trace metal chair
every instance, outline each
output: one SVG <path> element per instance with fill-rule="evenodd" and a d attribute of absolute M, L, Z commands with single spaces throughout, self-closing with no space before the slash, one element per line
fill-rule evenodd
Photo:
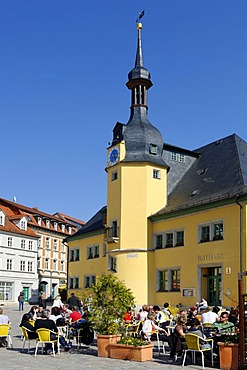
<path fill-rule="evenodd" d="M 202 366 L 204 370 L 204 352 L 211 351 L 211 359 L 212 367 L 214 366 L 213 357 L 213 341 L 214 340 L 210 339 L 205 340 L 194 334 L 188 333 L 185 336 L 186 343 L 188 348 L 186 349 L 185 349 L 182 366 L 184 366 L 186 358 L 188 352 L 192 352 L 192 361 L 194 365 L 195 363 L 195 356 L 196 352 L 201 354 L 202 362 Z M 206 348 L 202 349 L 200 345 L 200 343 L 208 343 L 210 344 L 210 348 Z"/>
<path fill-rule="evenodd" d="M 35 341 L 36 343 L 37 339 L 30 339 L 28 335 L 28 332 L 33 333 L 32 331 L 28 329 L 23 326 L 20 328 L 22 329 L 23 339 L 23 344 L 22 353 L 24 350 L 26 341 L 28 341 L 28 354 L 30 350 L 30 341 Z"/>
<path fill-rule="evenodd" d="M 0 337 L 5 338 L 7 338 L 8 346 L 9 347 L 11 346 L 13 349 L 12 339 L 10 333 L 10 325 L 8 324 L 0 324 Z"/>
<path fill-rule="evenodd" d="M 51 333 L 58 335 L 57 334 L 59 333 L 56 333 L 48 329 L 44 328 L 39 328 L 41 329 L 37 329 L 38 339 L 36 344 L 35 355 L 34 355 L 36 358 L 38 348 L 40 343 L 42 344 L 42 354 L 43 352 L 43 344 L 48 344 L 49 342 L 52 346 L 53 355 L 55 358 L 55 343 L 58 342 L 58 352 L 60 355 L 60 348 L 58 340 L 58 338 L 51 340 Z"/>

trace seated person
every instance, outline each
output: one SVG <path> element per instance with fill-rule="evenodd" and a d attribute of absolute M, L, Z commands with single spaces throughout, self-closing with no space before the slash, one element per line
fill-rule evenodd
<path fill-rule="evenodd" d="M 173 335 L 173 346 L 170 355 L 171 359 L 172 358 L 176 355 L 182 356 L 183 343 L 185 343 L 185 334 L 188 330 L 188 328 L 186 324 L 187 322 L 187 316 L 183 315 L 179 315 L 177 318 L 175 328 Z"/>
<path fill-rule="evenodd" d="M 188 330 L 188 333 L 194 334 L 201 338 L 202 339 L 200 342 L 200 349 L 211 348 L 210 344 L 209 342 L 205 342 L 207 338 L 202 332 L 200 329 L 200 321 L 196 318 L 195 318 L 191 320 L 191 326 Z"/>
<path fill-rule="evenodd" d="M 0 324 L 10 324 L 10 321 L 8 316 L 3 314 L 3 310 L 0 306 Z M 7 347 L 8 343 L 7 342 L 7 337 L 0 337 L 0 347 Z"/>
<path fill-rule="evenodd" d="M 223 311 L 220 316 L 220 321 L 213 323 L 212 328 L 216 328 L 220 334 L 229 334 L 234 332 L 235 331 L 235 327 L 233 323 L 229 321 L 228 320 L 229 315 L 227 311 Z"/>
<path fill-rule="evenodd" d="M 142 321 L 142 322 L 146 320 L 148 313 L 148 307 L 147 305 L 143 305 L 141 310 L 139 310 L 139 312 L 137 316 L 137 320 Z"/>
<path fill-rule="evenodd" d="M 190 307 L 187 317 L 187 325 L 190 326 L 191 326 L 191 321 L 192 321 L 196 318 L 197 314 L 197 307 L 195 306 L 191 306 L 193 307 Z"/>
<path fill-rule="evenodd" d="M 30 320 L 32 320 L 32 316 L 28 313 L 22 316 L 21 322 L 19 326 L 24 328 L 27 329 L 27 334 L 29 339 L 37 339 L 38 337 L 38 333 L 37 335 L 35 327 L 30 323 Z"/>
<path fill-rule="evenodd" d="M 72 308 L 72 312 L 69 317 L 70 322 L 72 323 L 82 318 L 82 316 L 80 312 L 79 313 L 78 308 L 77 306 L 73 306 Z"/>
<path fill-rule="evenodd" d="M 220 321 L 213 323 L 212 328 L 213 329 L 217 329 L 217 333 L 215 334 L 213 338 L 214 342 L 214 351 L 217 355 L 218 353 L 218 342 L 224 342 L 224 335 L 227 335 L 232 333 L 235 331 L 235 327 L 234 324 L 228 321 L 228 312 L 224 311 L 223 311 L 220 316 Z"/>
<path fill-rule="evenodd" d="M 238 327 L 239 321 L 239 312 L 238 308 L 232 307 L 231 307 L 228 319 L 228 321 L 233 323 L 236 326 L 234 327 Z"/>
<path fill-rule="evenodd" d="M 200 314 L 200 312 L 207 309 L 208 308 L 208 304 L 206 300 L 205 301 L 205 297 L 204 299 L 202 296 L 201 301 L 202 302 L 198 303 L 198 314 Z"/>
<path fill-rule="evenodd" d="M 157 340 L 157 334 L 153 332 L 157 330 L 157 331 L 162 333 L 163 334 L 158 333 L 160 341 L 167 342 L 170 348 L 172 348 L 172 339 L 168 334 L 166 330 L 156 325 L 154 321 L 156 316 L 155 313 L 149 313 L 146 320 L 144 321 L 142 329 L 142 334 L 145 339 L 146 339 L 150 344 L 152 340 Z"/>
<path fill-rule="evenodd" d="M 207 323 L 213 324 L 213 323 L 217 321 L 218 317 L 218 314 L 215 312 L 214 312 L 208 307 L 204 313 L 203 312 L 201 316 L 202 324 Z"/>
<path fill-rule="evenodd" d="M 168 326 L 170 325 L 170 321 L 169 316 L 162 311 L 161 312 L 160 307 L 155 305 L 153 308 L 153 310 L 156 315 L 155 321 L 157 322 L 159 326 L 160 326 L 164 329 Z"/>
<path fill-rule="evenodd" d="M 60 308 L 56 306 L 54 306 L 53 308 L 52 306 L 51 312 L 50 319 L 54 321 L 55 322 L 57 326 L 63 326 L 65 325 L 65 321 L 64 317 L 60 314 Z"/>
<path fill-rule="evenodd" d="M 124 320 L 126 324 L 131 323 L 133 319 L 133 315 L 132 312 L 131 307 L 128 307 L 127 312 L 126 312 L 124 317 L 123 320 Z"/>
<path fill-rule="evenodd" d="M 69 317 L 72 312 L 69 308 L 69 305 L 68 304 L 64 304 L 62 315 L 64 316 L 66 321 L 69 321 Z"/>
<path fill-rule="evenodd" d="M 50 339 L 53 340 L 57 340 L 58 338 L 58 330 L 56 325 L 54 321 L 50 319 L 50 312 L 48 309 L 44 309 L 42 312 L 42 317 L 38 320 L 35 321 L 35 330 L 43 328 L 51 330 L 52 332 L 50 335 Z M 47 353 L 47 351 L 51 349 L 52 345 L 49 343 L 48 342 L 45 346 L 45 353 Z M 55 342 L 55 350 L 57 353 L 57 342 Z"/>
<path fill-rule="evenodd" d="M 39 307 L 37 306 L 32 306 L 28 313 L 31 317 L 31 319 L 35 321 L 37 319 L 37 315 L 39 311 Z"/>

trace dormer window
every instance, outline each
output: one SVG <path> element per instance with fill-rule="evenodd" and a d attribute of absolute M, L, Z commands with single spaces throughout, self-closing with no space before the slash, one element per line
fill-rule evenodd
<path fill-rule="evenodd" d="M 0 226 L 5 226 L 5 215 L 3 211 L 0 211 Z"/>
<path fill-rule="evenodd" d="M 46 220 L 46 227 L 49 228 L 50 228 L 50 220 Z"/>
<path fill-rule="evenodd" d="M 149 149 L 149 153 L 155 155 L 157 155 L 157 145 L 153 144 L 150 144 Z"/>
<path fill-rule="evenodd" d="M 22 230 L 26 230 L 26 221 L 24 218 L 20 220 L 20 229 Z"/>
<path fill-rule="evenodd" d="M 63 233 L 64 231 L 65 233 L 65 225 L 63 223 L 61 227 Z"/>
<path fill-rule="evenodd" d="M 54 222 L 54 230 L 58 231 L 57 230 L 58 226 L 57 222 Z"/>
<path fill-rule="evenodd" d="M 38 217 L 37 221 L 39 226 L 41 226 L 42 222 L 42 218 L 40 217 Z"/>
<path fill-rule="evenodd" d="M 72 232 L 72 227 L 70 227 L 68 229 L 70 235 Z"/>

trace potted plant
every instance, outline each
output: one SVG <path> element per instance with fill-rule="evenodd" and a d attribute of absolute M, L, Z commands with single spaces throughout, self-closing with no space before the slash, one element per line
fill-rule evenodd
<path fill-rule="evenodd" d="M 128 308 L 134 306 L 134 297 L 131 291 L 127 288 L 125 284 L 112 274 L 104 275 L 97 278 L 96 284 L 92 286 L 91 290 L 92 292 L 92 300 L 89 320 L 97 334 L 98 356 L 103 357 L 110 357 L 109 349 L 109 343 L 115 343 L 121 339 L 120 331 L 124 324 L 123 322 L 123 318 Z"/>
<path fill-rule="evenodd" d="M 218 342 L 219 349 L 220 365 L 220 369 L 225 370 L 238 370 L 239 360 L 239 333 L 231 333 L 233 334 L 228 334 L 222 335 L 222 342 Z"/>
<path fill-rule="evenodd" d="M 148 342 L 143 340 L 142 338 L 125 336 L 127 337 L 122 337 L 120 341 L 119 341 L 115 344 L 110 344 L 110 356 L 111 358 L 127 360 L 136 361 L 140 362 L 152 360 L 153 344 L 149 344 Z"/>

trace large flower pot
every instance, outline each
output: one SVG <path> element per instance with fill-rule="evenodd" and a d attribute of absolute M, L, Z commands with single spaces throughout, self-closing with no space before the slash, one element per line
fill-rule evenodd
<path fill-rule="evenodd" d="M 219 348 L 220 364 L 220 369 L 223 370 L 238 370 L 239 358 L 239 344 L 236 344 L 232 343 L 228 344 L 221 342 L 218 343 Z"/>
<path fill-rule="evenodd" d="M 98 333 L 97 337 L 98 355 L 100 357 L 110 357 L 110 349 L 109 345 L 112 343 L 116 343 L 121 340 L 121 334 L 113 335 L 99 335 Z"/>
<path fill-rule="evenodd" d="M 116 359 L 129 360 L 134 361 L 138 361 L 140 362 L 152 360 L 153 354 L 153 344 L 146 345 L 142 346 L 137 346 L 121 344 L 111 344 L 109 345 L 110 349 L 110 357 Z"/>

